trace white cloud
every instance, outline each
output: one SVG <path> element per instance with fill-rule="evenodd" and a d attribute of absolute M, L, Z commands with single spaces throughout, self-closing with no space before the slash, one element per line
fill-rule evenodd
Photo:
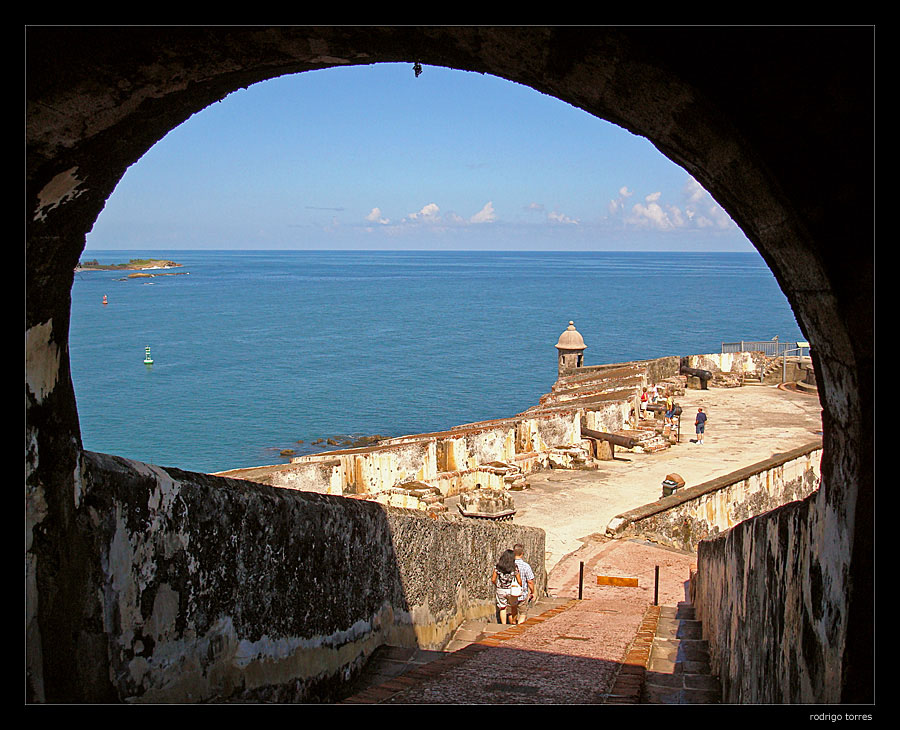
<path fill-rule="evenodd" d="M 491 201 L 488 201 L 479 212 L 472 216 L 470 220 L 471 223 L 487 223 L 492 222 L 497 218 Z"/>
<path fill-rule="evenodd" d="M 734 224 L 728 215 L 699 183 L 691 177 L 686 183 L 683 189 L 683 194 L 686 200 L 686 213 L 695 226 L 703 228 L 715 227 L 723 230 L 728 228 Z"/>
<path fill-rule="evenodd" d="M 725 229 L 733 225 L 727 214 L 693 178 L 689 178 L 682 190 L 682 206 L 664 202 L 662 193 L 658 191 L 646 195 L 643 202 L 635 204 L 628 208 L 625 202 L 634 194 L 624 186 L 619 191 L 619 197 L 609 202 L 608 209 L 611 216 L 623 216 L 622 220 L 625 225 L 663 231 L 694 228 L 703 229 L 714 228 Z"/>
<path fill-rule="evenodd" d="M 548 220 L 554 223 L 569 224 L 577 225 L 579 221 L 556 211 L 553 211 L 548 214 Z"/>
<path fill-rule="evenodd" d="M 418 213 L 412 213 L 408 215 L 406 220 L 417 222 L 434 223 L 440 222 L 439 207 L 434 203 L 429 203 L 422 208 Z"/>
<path fill-rule="evenodd" d="M 381 211 L 378 207 L 374 207 L 371 211 L 366 217 L 366 220 L 373 223 L 378 223 L 384 225 L 389 224 L 389 219 L 382 217 Z"/>
<path fill-rule="evenodd" d="M 626 200 L 634 194 L 628 190 L 627 186 L 622 186 L 619 190 L 619 197 L 610 201 L 608 208 L 610 214 L 615 215 L 624 210 Z"/>
<path fill-rule="evenodd" d="M 672 205 L 661 206 L 659 202 L 662 192 L 649 193 L 645 198 L 645 204 L 638 203 L 633 206 L 630 214 L 626 219 L 626 223 L 645 228 L 649 227 L 658 230 L 670 230 L 683 227 L 685 220 L 680 209 Z"/>

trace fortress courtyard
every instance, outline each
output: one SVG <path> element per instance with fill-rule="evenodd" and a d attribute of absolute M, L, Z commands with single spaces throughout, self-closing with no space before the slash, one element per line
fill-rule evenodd
<path fill-rule="evenodd" d="M 821 406 L 817 395 L 768 385 L 750 385 L 736 388 L 687 389 L 676 401 L 682 408 L 679 443 L 657 453 L 635 453 L 616 447 L 614 460 L 601 461 L 597 470 L 548 470 L 529 475 L 527 489 L 513 493 L 516 510 L 515 523 L 543 528 L 546 533 L 546 566 L 550 580 L 549 590 L 552 595 L 571 583 L 573 569 L 577 580 L 578 562 L 604 544 L 606 527 L 613 518 L 629 510 L 654 502 L 662 496 L 662 482 L 670 472 L 678 474 L 685 480 L 685 487 L 693 487 L 784 452 L 822 439 Z M 694 419 L 699 406 L 709 415 L 703 444 L 692 443 L 695 438 Z M 447 506 L 455 510 L 451 499 Z"/>

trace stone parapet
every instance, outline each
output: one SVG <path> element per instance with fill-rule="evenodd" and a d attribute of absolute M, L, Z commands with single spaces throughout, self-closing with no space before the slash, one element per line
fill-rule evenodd
<path fill-rule="evenodd" d="M 817 441 L 698 485 L 680 488 L 670 495 L 617 516 L 607 525 L 606 534 L 615 537 L 639 537 L 661 544 L 695 552 L 700 541 L 713 537 L 732 528 L 738 523 L 782 506 L 786 503 L 804 499 L 819 487 L 822 443 Z"/>
<path fill-rule="evenodd" d="M 497 523 L 388 507 L 371 501 L 295 491 L 146 464 L 84 451 L 79 474 L 80 500 L 74 511 L 69 550 L 89 557 L 79 578 L 79 611 L 89 619 L 77 640 L 80 660 L 106 680 L 110 696 L 121 702 L 190 703 L 221 701 L 316 702 L 333 700 L 378 646 L 387 645 L 440 649 L 464 620 L 494 615 L 494 593 L 489 578 L 500 553 L 516 543 L 524 543 L 528 555 L 544 555 L 545 531 L 512 523 Z M 542 561 L 533 561 L 540 594 L 545 594 L 547 577 Z"/>

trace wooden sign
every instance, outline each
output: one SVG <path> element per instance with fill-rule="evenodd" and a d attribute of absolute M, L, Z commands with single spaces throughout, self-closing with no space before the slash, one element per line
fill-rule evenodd
<path fill-rule="evenodd" d="M 638 578 L 631 578 L 611 576 L 597 576 L 597 585 L 606 585 L 632 587 L 638 587 Z"/>

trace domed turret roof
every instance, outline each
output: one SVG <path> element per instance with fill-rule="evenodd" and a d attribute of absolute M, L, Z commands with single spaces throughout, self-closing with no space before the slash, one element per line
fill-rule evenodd
<path fill-rule="evenodd" d="M 575 329 L 574 322 L 570 321 L 568 327 L 560 336 L 555 348 L 569 350 L 582 350 L 586 348 L 582 335 Z"/>

